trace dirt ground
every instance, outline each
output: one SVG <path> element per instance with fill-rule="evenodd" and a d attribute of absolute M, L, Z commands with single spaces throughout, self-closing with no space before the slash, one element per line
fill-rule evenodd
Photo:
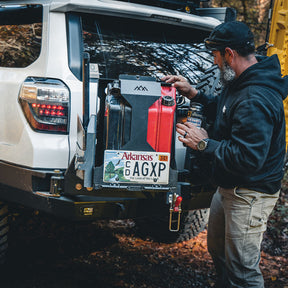
<path fill-rule="evenodd" d="M 7 265 L 1 268 L 0 288 L 74 288 L 86 287 L 109 288 L 116 287 L 159 288 L 214 287 L 215 271 L 210 257 L 207 251 L 206 239 L 207 231 L 205 230 L 197 237 L 189 241 L 177 244 L 160 244 L 149 239 L 143 239 L 139 237 L 133 221 L 115 221 L 76 225 L 48 217 L 44 215 L 36 215 L 29 212 L 25 216 L 17 217 L 12 222 L 10 233 L 10 252 Z M 267 234 L 263 243 L 266 252 L 262 252 L 261 268 L 263 272 L 267 287 L 288 288 L 287 249 L 287 243 L 278 244 L 273 242 Z"/>
<path fill-rule="evenodd" d="M 58 219 L 42 214 L 38 214 L 33 211 L 12 215 L 10 225 L 8 263 L 0 268 L 0 288 L 111 288 L 118 287 L 141 288 L 188 288 L 199 287 L 203 288 L 214 287 L 216 275 L 211 258 L 207 251 L 206 230 L 190 241 L 174 244 L 161 244 L 149 239 L 140 238 L 137 228 L 132 220 L 102 221 L 91 223 L 77 224 Z M 265 288 L 288 288 L 288 172 L 284 175 L 281 194 L 274 210 L 269 219 L 266 233 L 263 238 L 261 268 L 265 281 Z"/>

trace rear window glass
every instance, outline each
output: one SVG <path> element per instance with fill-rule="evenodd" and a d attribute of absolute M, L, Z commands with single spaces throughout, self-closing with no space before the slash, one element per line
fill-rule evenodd
<path fill-rule="evenodd" d="M 16 67 L 18 68 L 25 67 L 31 64 L 39 57 L 41 49 L 42 29 L 42 5 L 32 5 L 12 6 L 0 6 L 0 67 Z"/>
<path fill-rule="evenodd" d="M 208 36 L 210 32 L 188 28 L 178 25 L 163 24 L 158 22 L 146 21 L 117 17 L 82 15 L 84 47 L 84 52 L 89 52 L 91 61 L 98 64 L 100 78 L 117 79 L 120 74 L 128 74 L 153 76 L 159 79 L 164 75 L 171 74 L 180 74 L 189 79 L 192 84 L 197 83 L 205 70 L 213 64 L 211 56 L 205 49 L 202 43 L 204 38 Z"/>

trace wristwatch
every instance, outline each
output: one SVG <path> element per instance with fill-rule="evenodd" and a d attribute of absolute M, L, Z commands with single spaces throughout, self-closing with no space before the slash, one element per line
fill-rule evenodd
<path fill-rule="evenodd" d="M 200 140 L 197 144 L 197 149 L 202 152 L 203 151 L 207 148 L 209 139 L 204 139 Z"/>

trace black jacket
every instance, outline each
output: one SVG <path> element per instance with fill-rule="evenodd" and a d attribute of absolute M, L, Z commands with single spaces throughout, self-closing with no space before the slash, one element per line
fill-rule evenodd
<path fill-rule="evenodd" d="M 283 166 L 285 154 L 285 119 L 283 107 L 283 101 L 288 93 L 288 77 L 282 78 L 278 56 L 256 58 L 258 62 L 247 69 L 241 75 L 225 88 L 220 96 L 212 98 L 207 95 L 201 94 L 194 99 L 207 105 L 215 105 L 216 111 L 216 118 L 207 148 L 202 152 L 206 155 L 212 155 L 214 164 L 213 177 L 215 184 L 225 188 L 240 187 L 255 190 L 261 192 L 272 194 L 278 191 L 281 186 L 281 180 L 283 176 Z"/>

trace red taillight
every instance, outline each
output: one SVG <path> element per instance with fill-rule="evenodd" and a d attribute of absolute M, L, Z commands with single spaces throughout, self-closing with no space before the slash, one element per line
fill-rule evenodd
<path fill-rule="evenodd" d="M 66 133 L 68 131 L 69 91 L 66 85 L 59 80 L 39 78 L 27 78 L 21 87 L 20 100 L 24 113 L 30 125 L 34 130 L 41 131 L 62 132 Z"/>
<path fill-rule="evenodd" d="M 44 115 L 44 114 L 48 116 L 63 117 L 67 117 L 67 107 L 60 106 L 54 105 L 37 105 L 36 103 L 32 103 L 31 106 L 33 108 L 33 112 L 37 115 L 40 116 Z"/>

